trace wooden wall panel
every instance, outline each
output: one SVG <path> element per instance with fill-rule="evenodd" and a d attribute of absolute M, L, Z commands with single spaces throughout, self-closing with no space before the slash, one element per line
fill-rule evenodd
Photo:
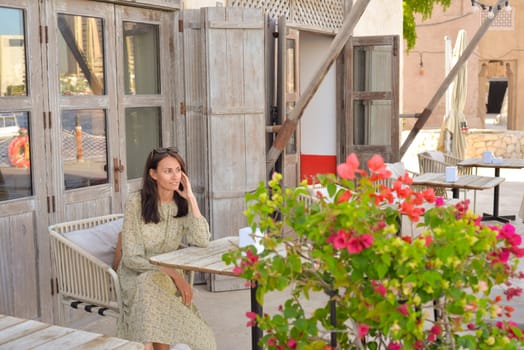
<path fill-rule="evenodd" d="M 182 70 L 184 75 L 185 115 L 184 123 L 178 123 L 177 128 L 185 128 L 185 133 L 182 138 L 177 138 L 177 146 L 184 145 L 187 169 L 191 180 L 192 188 L 196 196 L 202 214 L 209 219 L 209 207 L 206 199 L 206 195 L 205 191 L 208 180 L 207 163 L 207 128 L 206 119 L 203 112 L 204 86 L 203 82 L 204 78 L 203 73 L 202 40 L 200 20 L 201 17 L 200 10 L 187 10 L 183 12 L 183 57 Z"/>
<path fill-rule="evenodd" d="M 2 292 L 0 296 L 0 313 L 31 319 L 39 318 L 38 309 L 38 284 L 35 258 L 36 254 L 35 239 L 36 235 L 34 225 L 35 218 L 33 212 L 31 212 L 0 218 L 0 283 L 2 283 Z"/>

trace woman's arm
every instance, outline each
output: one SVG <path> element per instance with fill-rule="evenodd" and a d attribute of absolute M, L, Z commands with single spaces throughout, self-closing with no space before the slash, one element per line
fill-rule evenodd
<path fill-rule="evenodd" d="M 188 176 L 184 173 L 182 173 L 182 183 L 184 187 L 184 190 L 176 190 L 180 195 L 188 201 L 189 212 L 187 216 L 182 219 L 184 234 L 187 238 L 188 244 L 201 247 L 207 247 L 209 244 L 210 236 L 209 225 L 205 217 L 203 217 L 199 208 L 198 203 L 192 189 Z"/>
<path fill-rule="evenodd" d="M 158 270 L 157 266 L 151 264 L 145 255 L 145 248 L 143 238 L 143 221 L 141 215 L 141 208 L 140 195 L 138 194 L 128 200 L 124 216 L 123 231 L 123 253 L 122 262 L 126 267 L 139 273 L 147 271 Z"/>

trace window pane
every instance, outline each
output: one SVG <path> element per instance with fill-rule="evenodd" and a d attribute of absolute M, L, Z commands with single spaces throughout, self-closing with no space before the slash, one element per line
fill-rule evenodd
<path fill-rule="evenodd" d="M 295 130 L 289 139 L 286 145 L 286 153 L 287 155 L 296 154 L 297 152 L 297 145 L 296 130 Z M 295 106 L 295 102 L 290 102 L 288 103 L 287 104 L 286 115 L 288 115 L 291 113 Z"/>
<path fill-rule="evenodd" d="M 391 91 L 392 47 L 390 46 L 355 46 L 354 51 L 354 87 L 355 91 Z"/>
<path fill-rule="evenodd" d="M 126 131 L 127 179 L 141 178 L 143 174 L 143 169 L 145 162 L 147 156 L 151 150 L 161 145 L 161 113 L 159 107 L 143 107 L 139 108 L 130 108 L 126 109 Z"/>
<path fill-rule="evenodd" d="M 125 93 L 133 95 L 140 94 L 160 94 L 160 75 L 159 71 L 160 67 L 159 54 L 159 30 L 157 25 L 128 22 L 124 22 L 124 39 Z"/>
<path fill-rule="evenodd" d="M 17 198 L 31 196 L 33 192 L 32 187 L 30 163 L 30 142 L 28 126 L 29 124 L 29 115 L 26 111 L 16 113 L 0 113 L 0 201 Z"/>
<path fill-rule="evenodd" d="M 0 7 L 0 96 L 27 96 L 26 78 L 25 39 L 24 30 L 24 11 L 17 9 L 12 9 L 4 7 Z"/>
<path fill-rule="evenodd" d="M 287 92 L 292 94 L 297 92 L 296 89 L 296 84 L 295 69 L 296 71 L 295 62 L 296 62 L 295 57 L 295 40 L 289 39 L 287 41 L 287 76 L 286 78 Z"/>
<path fill-rule="evenodd" d="M 65 188 L 66 190 L 108 183 L 107 164 L 106 116 L 104 110 L 69 110 L 62 113 L 62 155 L 63 163 Z"/>
<path fill-rule="evenodd" d="M 354 124 L 353 128 L 354 132 L 354 139 L 353 143 L 356 145 L 387 145 L 391 144 L 391 118 L 392 112 L 391 105 L 391 101 L 385 100 L 372 100 L 368 101 L 364 100 L 354 100 Z"/>
<path fill-rule="evenodd" d="M 60 33 L 58 40 L 58 59 L 59 69 L 60 91 L 61 95 L 104 95 L 104 80 L 103 23 L 102 19 L 89 17 L 60 14 L 58 16 L 58 26 Z"/>

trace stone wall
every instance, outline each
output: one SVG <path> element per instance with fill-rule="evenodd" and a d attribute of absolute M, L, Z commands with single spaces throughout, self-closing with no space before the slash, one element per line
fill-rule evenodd
<path fill-rule="evenodd" d="M 482 157 L 482 152 L 486 150 L 493 151 L 496 157 L 515 159 L 524 158 L 524 131 L 496 130 L 475 129 L 466 133 L 467 149 L 466 157 Z"/>
<path fill-rule="evenodd" d="M 466 134 L 466 158 L 478 157 L 482 157 L 482 152 L 486 150 L 493 151 L 496 157 L 513 159 L 524 158 L 524 131 L 502 130 L 480 129 L 470 129 Z M 410 146 L 402 160 L 408 169 L 414 171 L 419 171 L 418 164 L 417 154 L 427 150 L 436 150 L 440 133 L 440 129 L 427 129 L 420 132 Z M 402 143 L 410 132 L 404 131 L 402 135 Z"/>

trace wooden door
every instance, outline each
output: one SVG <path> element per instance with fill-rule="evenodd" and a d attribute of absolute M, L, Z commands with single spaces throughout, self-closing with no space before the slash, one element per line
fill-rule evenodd
<path fill-rule="evenodd" d="M 400 160 L 399 145 L 399 49 L 399 36 L 382 36 L 380 37 L 355 37 L 350 40 L 348 54 L 345 59 L 345 80 L 344 87 L 348 97 L 345 101 L 347 107 L 342 129 L 347 131 L 343 140 L 346 152 L 339 161 L 345 161 L 345 157 L 351 153 L 356 153 L 359 157 L 362 166 L 366 166 L 367 160 L 375 154 L 379 154 L 388 162 L 396 162 Z"/>
<path fill-rule="evenodd" d="M 54 184 L 57 207 L 56 221 L 72 220 L 122 211 L 128 193 L 140 190 L 144 162 L 151 149 L 161 146 L 171 146 L 173 142 L 173 91 L 172 84 L 173 66 L 171 60 L 173 52 L 174 12 L 168 12 L 98 3 L 94 7 L 92 1 L 76 0 L 55 0 L 49 16 L 49 73 L 51 109 L 53 117 L 52 140 L 58 141 L 51 156 L 55 165 Z"/>
<path fill-rule="evenodd" d="M 120 193 L 114 190 L 114 158 L 119 158 L 116 87 L 115 60 L 113 43 L 115 38 L 114 5 L 100 3 L 95 6 L 89 1 L 70 1 L 58 0 L 51 3 L 47 18 L 49 38 L 48 51 L 49 68 L 47 77 L 49 82 L 49 102 L 51 118 L 49 157 L 52 161 L 52 194 L 54 221 L 61 222 L 96 216 L 113 212 L 115 208 L 120 209 Z"/>
<path fill-rule="evenodd" d="M 49 247 L 47 237 L 47 210 L 50 203 L 46 197 L 46 185 L 47 179 L 44 140 L 46 136 L 44 121 L 45 117 L 43 96 L 41 51 L 38 2 L 31 0 L 3 0 L 0 5 L 0 79 L 0 274 L 0 314 L 14 315 L 30 319 L 50 319 L 52 312 L 52 305 L 48 302 L 51 294 L 49 254 Z"/>
<path fill-rule="evenodd" d="M 173 131 L 174 108 L 173 101 L 175 86 L 173 82 L 179 80 L 179 76 L 175 73 L 173 59 L 175 55 L 174 38 L 174 23 L 179 13 L 120 6 L 116 6 L 116 60 L 117 84 L 116 88 L 117 102 L 118 140 L 115 150 L 120 150 L 120 155 L 113 156 L 114 192 L 120 192 L 121 200 L 124 204 L 128 194 L 140 190 L 142 183 L 143 169 L 147 156 L 151 150 L 160 146 L 174 146 L 176 142 Z M 112 210 L 121 210 L 119 205 Z M 119 183 L 115 182 L 119 176 Z M 120 170 L 115 169 L 120 166 Z"/>
<path fill-rule="evenodd" d="M 285 17 L 283 16 L 279 19 L 278 28 L 279 26 L 278 47 L 278 87 L 277 85 L 279 123 L 283 124 L 289 114 L 293 109 L 300 94 L 299 55 L 299 32 L 298 30 L 287 27 Z M 300 181 L 300 123 L 296 128 L 284 149 L 277 165 L 277 170 L 283 174 L 283 182 L 285 187 L 296 187 Z"/>
<path fill-rule="evenodd" d="M 239 228 L 246 226 L 246 219 L 243 214 L 246 207 L 245 194 L 256 189 L 260 182 L 265 180 L 265 87 L 264 18 L 260 9 L 229 8 L 218 7 L 203 9 L 204 30 L 203 47 L 205 87 L 204 110 L 207 126 L 207 165 L 209 173 L 207 189 L 209 201 L 209 219 L 214 239 L 238 233 Z M 231 289 L 234 282 L 212 279 L 211 286 L 212 290 Z M 243 287 L 244 283 L 239 279 L 234 287 Z"/>

